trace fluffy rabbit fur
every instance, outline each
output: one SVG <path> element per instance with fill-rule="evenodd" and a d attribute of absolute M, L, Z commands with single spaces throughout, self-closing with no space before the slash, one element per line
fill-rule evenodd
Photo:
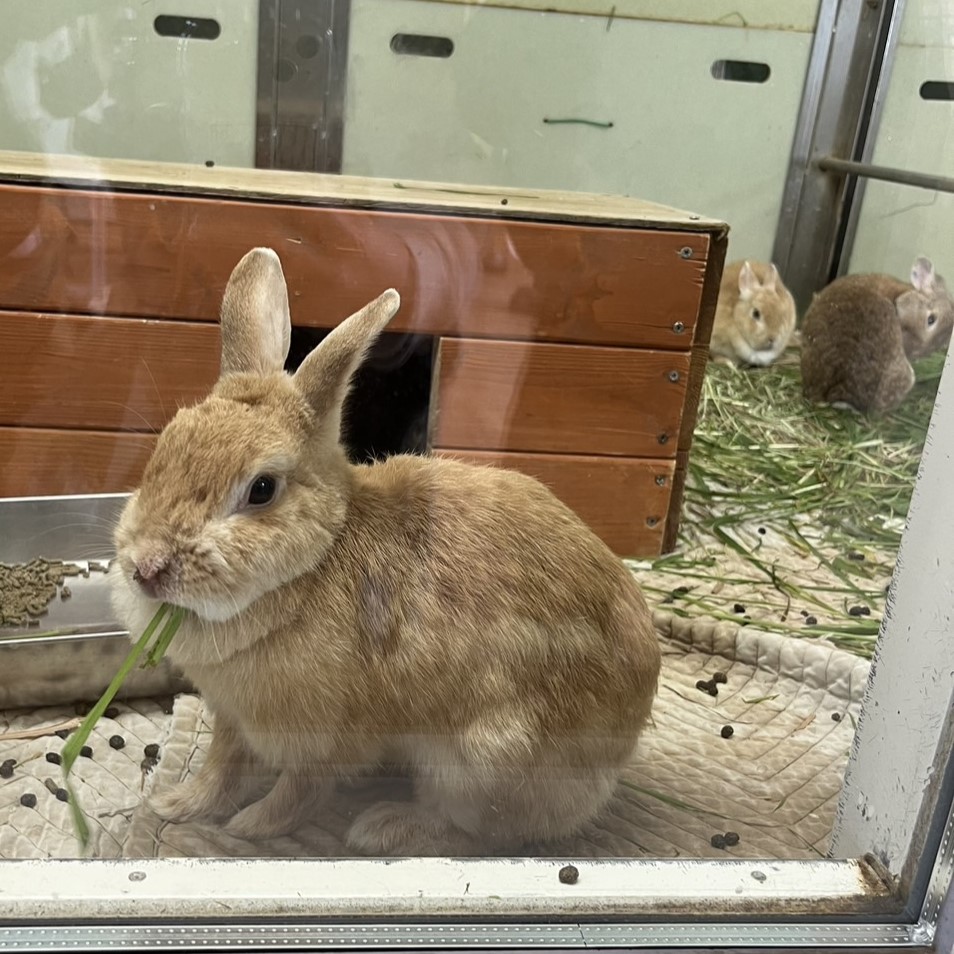
<path fill-rule="evenodd" d="M 721 363 L 766 366 L 776 362 L 787 346 L 796 325 L 796 309 L 793 297 L 783 284 L 774 264 L 744 261 L 737 261 L 726 266 L 723 273 L 710 344 L 710 352 L 713 358 Z"/>
<path fill-rule="evenodd" d="M 889 276 L 876 274 L 847 276 L 834 281 L 816 296 L 803 321 L 801 365 L 804 395 L 811 401 L 849 407 L 864 413 L 886 412 L 899 405 L 916 381 L 911 362 L 948 346 L 954 324 L 954 300 L 929 259 L 920 256 L 911 268 L 911 285 Z"/>
<path fill-rule="evenodd" d="M 268 249 L 254 249 L 231 274 L 222 309 L 222 374 L 208 399 L 178 412 L 163 433 L 118 526 L 114 605 L 132 633 L 140 633 L 163 600 L 190 610 L 169 651 L 210 705 L 216 719 L 208 759 L 195 778 L 152 801 L 156 812 L 173 821 L 205 816 L 228 817 L 227 831 L 253 840 L 290 831 L 330 795 L 335 778 L 397 764 L 416 779 L 413 802 L 381 802 L 356 817 L 347 835 L 348 848 L 370 854 L 486 853 L 571 834 L 605 805 L 649 715 L 657 684 L 661 654 L 644 597 L 621 561 L 538 481 L 514 472 L 410 455 L 353 467 L 339 444 L 340 410 L 353 372 L 400 304 L 392 289 L 335 328 L 291 376 L 283 371 L 290 329 L 286 289 L 278 257 Z M 260 780 L 275 781 L 263 798 L 251 800 Z"/>

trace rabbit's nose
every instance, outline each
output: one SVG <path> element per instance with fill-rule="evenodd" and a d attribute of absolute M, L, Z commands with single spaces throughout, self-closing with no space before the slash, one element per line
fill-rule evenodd
<path fill-rule="evenodd" d="M 148 596 L 157 598 L 162 587 L 169 579 L 171 562 L 168 557 L 152 557 L 138 561 L 133 574 L 133 578 Z"/>

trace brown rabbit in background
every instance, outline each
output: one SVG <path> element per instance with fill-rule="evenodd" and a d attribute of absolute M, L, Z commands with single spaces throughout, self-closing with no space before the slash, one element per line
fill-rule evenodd
<path fill-rule="evenodd" d="M 723 272 L 710 344 L 710 353 L 715 360 L 732 365 L 770 365 L 781 356 L 788 344 L 796 325 L 796 309 L 793 297 L 785 287 L 774 264 L 745 261 L 737 261 L 726 266 Z"/>
<path fill-rule="evenodd" d="M 371 465 L 351 466 L 339 442 L 341 408 L 354 370 L 399 307 L 392 289 L 335 328 L 290 376 L 282 370 L 291 335 L 287 291 L 277 255 L 257 248 L 244 257 L 230 277 L 222 308 L 222 374 L 207 400 L 178 412 L 163 433 L 116 530 L 118 561 L 112 572 L 114 605 L 132 634 L 141 633 L 162 600 L 190 610 L 168 652 L 197 686 L 215 715 L 208 759 L 196 776 L 152 802 L 165 819 L 228 816 L 227 832 L 257 839 L 290 831 L 330 796 L 336 778 L 372 769 L 386 760 L 406 767 L 416 782 L 413 802 L 378 802 L 355 819 L 346 836 L 349 849 L 375 854 L 492 853 L 571 834 L 605 805 L 651 711 L 661 654 L 646 602 L 628 570 L 586 526 L 539 482 L 517 472 L 404 455 Z M 247 805 L 260 777 L 278 778 L 266 796 Z"/>
<path fill-rule="evenodd" d="M 812 401 L 847 406 L 863 413 L 888 411 L 898 406 L 913 386 L 916 378 L 911 362 L 948 346 L 954 326 L 954 300 L 929 258 L 919 257 L 911 268 L 911 285 L 881 274 L 855 275 L 839 278 L 816 295 L 803 321 L 801 364 L 804 396 Z"/>

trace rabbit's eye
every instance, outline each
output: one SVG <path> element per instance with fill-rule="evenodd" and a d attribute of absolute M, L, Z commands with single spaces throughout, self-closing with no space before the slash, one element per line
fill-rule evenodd
<path fill-rule="evenodd" d="M 278 485 L 278 481 L 273 475 L 263 474 L 257 476 L 252 482 L 249 487 L 247 499 L 248 506 L 261 506 L 271 502 L 275 495 Z"/>
<path fill-rule="evenodd" d="M 936 323 L 937 317 L 935 313 L 929 313 L 927 317 L 927 323 L 928 327 L 932 326 Z"/>
<path fill-rule="evenodd" d="M 753 308 L 751 314 L 753 319 L 757 321 L 761 320 L 762 316 L 760 309 L 756 308 Z"/>

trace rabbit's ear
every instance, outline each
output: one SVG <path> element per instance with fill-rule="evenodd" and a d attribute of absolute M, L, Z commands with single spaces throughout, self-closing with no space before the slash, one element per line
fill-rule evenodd
<path fill-rule="evenodd" d="M 746 260 L 741 268 L 738 281 L 740 293 L 744 297 L 748 297 L 754 294 L 760 286 L 754 271 L 751 266 L 750 262 Z"/>
<path fill-rule="evenodd" d="M 762 287 L 769 291 L 775 291 L 780 283 L 779 273 L 774 263 L 771 263 L 765 280 Z"/>
<path fill-rule="evenodd" d="M 291 326 L 286 285 L 279 258 L 272 249 L 256 248 L 246 254 L 235 267 L 227 284 L 221 310 L 221 375 L 244 372 L 266 374 L 282 370 L 289 347 Z"/>
<path fill-rule="evenodd" d="M 915 261 L 912 267 L 911 274 L 911 283 L 921 293 L 930 295 L 934 293 L 935 289 L 936 275 L 933 263 L 926 257 L 920 255 Z"/>
<path fill-rule="evenodd" d="M 358 368 L 370 347 L 396 313 L 400 305 L 400 297 L 394 289 L 389 289 L 373 301 L 335 327 L 306 358 L 295 373 L 295 380 L 299 388 L 316 412 L 324 418 L 340 414 L 353 373 Z"/>

